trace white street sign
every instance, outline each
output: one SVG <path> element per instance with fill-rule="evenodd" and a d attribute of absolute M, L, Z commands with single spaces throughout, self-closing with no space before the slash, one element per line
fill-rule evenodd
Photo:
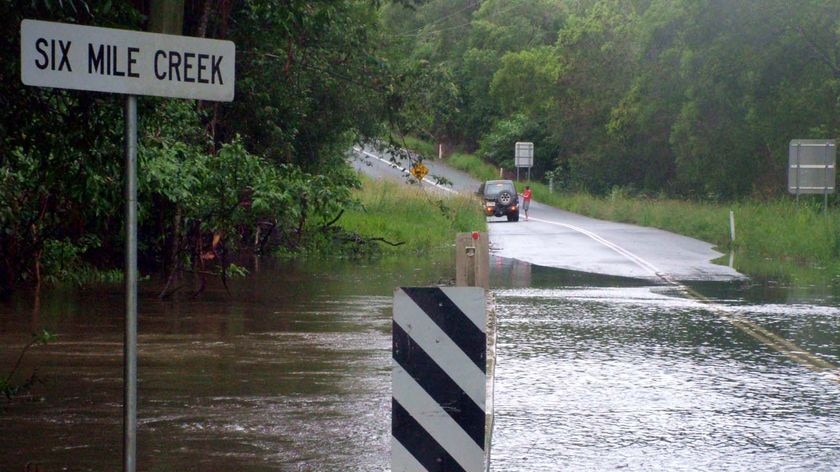
<path fill-rule="evenodd" d="M 234 97 L 235 65 L 235 44 L 229 41 L 160 34 L 32 20 L 23 20 L 21 24 L 21 79 L 24 84 L 34 86 L 140 95 L 219 101 L 232 101 Z"/>
<path fill-rule="evenodd" d="M 794 139 L 789 142 L 788 191 L 794 195 L 806 194 L 830 194 L 835 192 L 836 168 L 836 140 L 829 140 Z"/>
<path fill-rule="evenodd" d="M 515 142 L 515 166 L 518 168 L 531 168 L 533 165 L 533 158 L 534 146 L 532 142 Z"/>

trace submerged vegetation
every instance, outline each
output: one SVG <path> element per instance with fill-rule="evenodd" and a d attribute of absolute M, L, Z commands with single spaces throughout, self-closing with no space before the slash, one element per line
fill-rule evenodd
<path fill-rule="evenodd" d="M 37 374 L 37 370 L 32 371 L 22 379 L 19 379 L 20 375 L 21 366 L 27 351 L 36 346 L 41 345 L 46 345 L 56 339 L 55 335 L 45 330 L 41 330 L 41 332 L 32 334 L 30 340 L 21 350 L 14 365 L 11 370 L 5 373 L 0 373 L 0 395 L 7 400 L 9 400 L 16 396 L 25 394 L 36 384 L 41 381 Z"/>

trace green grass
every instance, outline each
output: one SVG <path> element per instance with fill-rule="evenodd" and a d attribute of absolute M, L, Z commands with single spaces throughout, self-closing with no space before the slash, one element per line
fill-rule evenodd
<path fill-rule="evenodd" d="M 344 229 L 357 233 L 366 238 L 382 238 L 391 242 L 402 242 L 406 244 L 395 247 L 385 244 L 380 245 L 384 253 L 408 253 L 423 255 L 452 247 L 457 232 L 486 231 L 486 220 L 474 198 L 457 196 L 442 196 L 425 188 L 398 182 L 372 180 L 365 178 L 361 190 L 357 191 L 356 196 L 364 208 L 348 211 L 342 216 L 341 224 Z"/>
<path fill-rule="evenodd" d="M 432 159 L 437 158 L 438 154 L 437 146 L 435 144 L 415 138 L 411 136 L 407 136 L 403 138 L 404 145 L 409 149 L 421 154 L 425 158 Z"/>
<path fill-rule="evenodd" d="M 498 169 L 475 156 L 470 154 L 459 153 L 455 153 L 446 159 L 448 164 L 455 168 L 466 172 L 482 181 L 487 180 L 491 180 L 500 178 Z"/>
<path fill-rule="evenodd" d="M 499 169 L 483 161 L 475 155 L 465 153 L 455 152 L 446 158 L 447 164 L 455 168 L 466 172 L 480 180 L 490 180 L 499 178 Z M 405 145 L 410 149 L 421 154 L 426 158 L 435 159 L 438 155 L 438 151 L 436 145 L 419 139 L 414 137 L 409 136 L 404 138 Z"/>
<path fill-rule="evenodd" d="M 596 218 L 658 228 L 709 242 L 725 253 L 734 251 L 736 269 L 755 278 L 773 280 L 783 283 L 797 285 L 825 284 L 840 285 L 840 209 L 832 208 L 826 213 L 822 210 L 822 199 L 804 199 L 798 204 L 789 197 L 766 201 L 748 200 L 726 204 L 659 198 L 640 198 L 617 189 L 604 198 L 582 193 L 549 192 L 549 186 L 540 182 L 530 181 L 534 199 L 542 203 Z M 447 162 L 481 180 L 498 178 L 498 170 L 473 155 L 455 154 Z M 735 241 L 730 240 L 729 210 L 734 211 L 735 225 Z"/>
<path fill-rule="evenodd" d="M 723 253 L 736 252 L 735 269 L 761 279 L 771 279 L 790 284 L 840 284 L 840 210 L 832 209 L 826 214 L 820 206 L 807 202 L 798 203 L 785 198 L 767 201 L 750 200 L 725 204 L 686 201 L 673 199 L 632 197 L 617 191 L 604 198 L 585 194 L 549 193 L 547 185 L 532 182 L 535 199 L 547 204 L 597 218 L 659 228 L 712 243 Z M 733 213 L 735 222 L 735 241 L 731 239 L 729 217 L 730 209 Z"/>

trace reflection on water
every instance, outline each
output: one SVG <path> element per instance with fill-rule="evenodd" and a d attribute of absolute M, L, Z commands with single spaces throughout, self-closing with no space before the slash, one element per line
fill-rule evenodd
<path fill-rule="evenodd" d="M 389 460 L 390 412 L 390 337 L 392 292 L 397 285 L 431 285 L 453 273 L 452 267 L 438 260 L 427 263 L 381 263 L 370 267 L 353 263 L 265 264 L 258 273 L 232 283 L 230 294 L 217 285 L 192 301 L 186 292 L 177 301 L 159 302 L 156 297 L 162 287 L 146 283 L 140 287 L 139 356 L 138 470 L 170 471 L 207 470 L 371 471 L 388 469 Z M 49 470 L 121 470 L 122 456 L 122 292 L 119 286 L 96 290 L 45 293 L 34 315 L 31 297 L 24 294 L 0 304 L 0 367 L 12 366 L 31 329 L 43 326 L 59 334 L 58 341 L 30 351 L 22 369 L 28 373 L 37 365 L 44 384 L 36 387 L 31 398 L 0 405 L 0 471 L 22 470 L 27 462 L 42 464 Z"/>
<path fill-rule="evenodd" d="M 539 283 L 525 289 L 514 281 L 497 293 L 498 337 L 495 394 L 496 419 L 492 462 L 494 471 L 577 470 L 679 471 L 840 470 L 840 382 L 825 373 L 808 370 L 742 332 L 719 315 L 719 310 L 736 313 L 789 339 L 835 365 L 840 363 L 840 309 L 833 305 L 757 303 L 733 297 L 744 288 L 706 285 L 707 295 L 726 293 L 734 298 L 719 298 L 712 305 L 692 300 L 675 288 L 603 279 L 595 281 L 579 274 L 556 272 L 545 276 L 565 279 L 563 284 Z M 529 278 L 536 281 L 538 268 L 534 267 Z"/>
<path fill-rule="evenodd" d="M 734 313 L 780 335 L 837 366 L 840 362 L 840 308 L 829 298 L 810 299 L 805 295 L 746 285 L 704 284 L 693 287 L 715 301 L 710 304 L 690 299 L 681 289 L 630 279 L 593 276 L 494 258 L 490 277 L 497 290 L 498 334 L 493 469 L 500 472 L 573 470 L 684 471 L 705 470 L 840 470 L 840 383 L 819 372 L 810 371 L 734 327 L 720 313 Z M 391 302 L 395 286 L 430 285 L 450 279 L 454 271 L 449 263 L 413 261 L 362 266 L 352 263 L 264 264 L 258 272 L 232 283 L 230 295 L 218 284 L 193 301 L 185 289 L 174 301 L 158 302 L 159 284 L 144 283 L 140 293 L 138 470 L 157 471 L 209 470 L 274 471 L 383 471 L 389 468 Z M 45 384 L 36 386 L 32 397 L 0 405 L 0 471 L 21 470 L 28 461 L 45 465 L 45 470 L 120 471 L 122 440 L 122 289 L 107 288 L 45 292 L 36 308 L 29 293 L 0 302 L 0 366 L 12 366 L 31 331 L 43 326 L 59 334 L 58 341 L 31 351 L 23 362 L 25 373 L 37 366 Z"/>

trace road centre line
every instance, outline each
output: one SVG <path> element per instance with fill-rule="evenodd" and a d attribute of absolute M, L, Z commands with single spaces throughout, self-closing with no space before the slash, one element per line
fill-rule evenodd
<path fill-rule="evenodd" d="M 666 274 L 658 270 L 655 266 L 629 251 L 607 240 L 588 230 L 573 225 L 535 218 L 529 218 L 534 221 L 567 228 L 580 233 L 613 250 L 647 271 L 667 284 L 682 291 L 697 301 L 704 304 L 708 309 L 740 330 L 760 342 L 813 371 L 820 373 L 826 373 L 831 380 L 840 383 L 840 368 L 780 336 L 738 314 L 728 312 L 725 307 L 701 294 L 695 290 L 673 279 Z"/>
<path fill-rule="evenodd" d="M 649 272 L 652 276 L 685 293 L 691 298 L 707 306 L 709 311 L 717 315 L 754 339 L 813 371 L 825 374 L 832 380 L 840 384 L 840 368 L 808 351 L 792 342 L 741 316 L 727 311 L 726 307 L 706 297 L 695 290 L 675 280 L 646 260 L 590 231 L 574 225 L 536 218 L 530 218 L 530 220 L 567 228 L 584 235 L 605 246 L 628 259 L 641 268 Z M 390 166 L 395 167 L 406 174 L 411 174 L 408 170 L 391 161 L 354 146 L 355 151 L 376 159 Z M 426 182 L 442 190 L 452 193 L 460 193 L 456 191 L 424 178 Z"/>
<path fill-rule="evenodd" d="M 671 285 L 680 285 L 661 272 L 655 266 L 629 251 L 607 240 L 588 230 L 574 225 L 536 218 L 530 218 L 530 220 L 548 224 L 567 228 L 580 233 L 611 249 L 621 255 L 627 258 L 637 265 L 651 274 L 651 275 L 660 279 Z"/>

